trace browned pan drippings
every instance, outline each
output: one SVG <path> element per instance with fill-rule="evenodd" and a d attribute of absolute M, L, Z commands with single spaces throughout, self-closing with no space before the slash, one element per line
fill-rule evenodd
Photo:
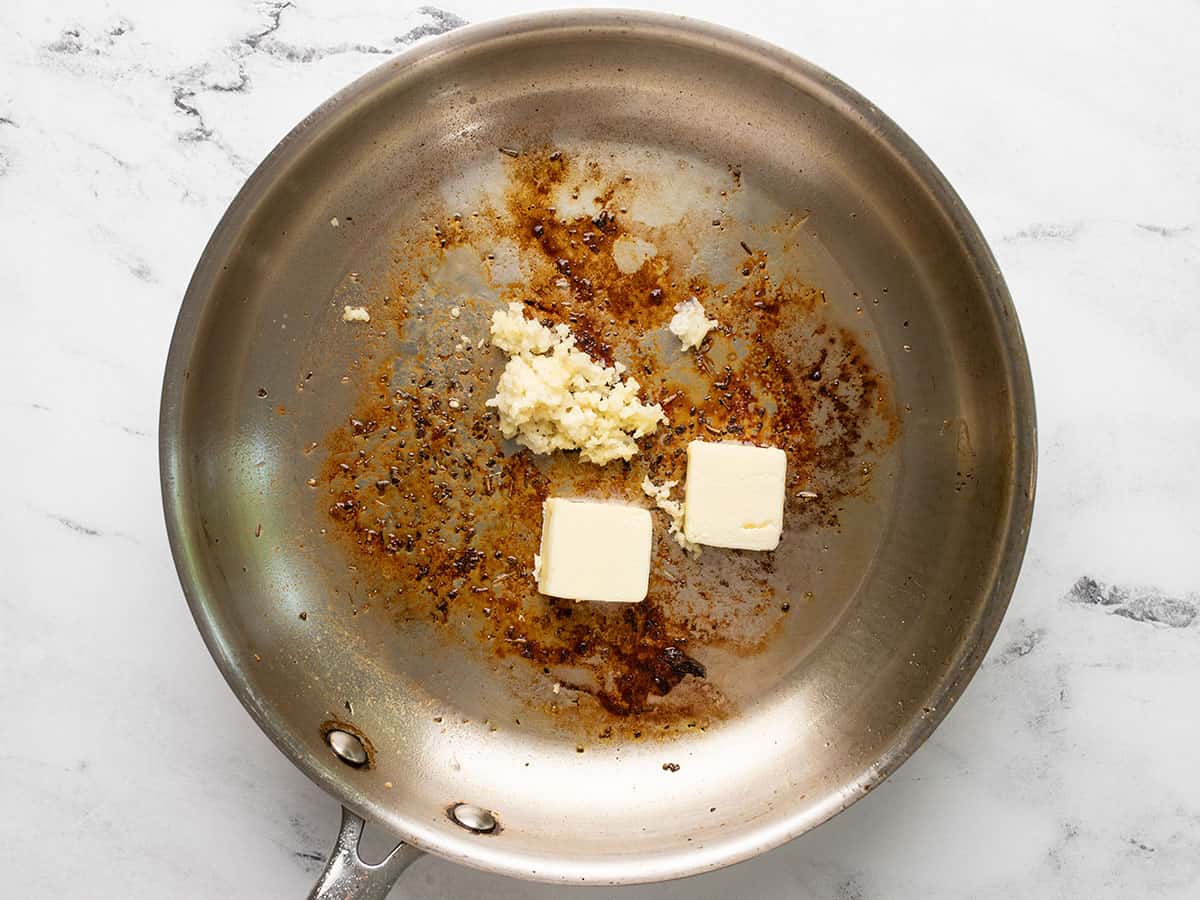
<path fill-rule="evenodd" d="M 428 222 L 426 270 L 464 253 L 487 272 L 498 247 L 516 247 L 522 279 L 492 284 L 501 299 L 524 301 L 529 316 L 570 325 L 582 349 L 604 362 L 622 361 L 670 418 L 630 462 L 595 467 L 566 452 L 539 458 L 502 440 L 495 413 L 485 406 L 505 360 L 498 351 L 478 347 L 494 305 L 481 302 L 455 319 L 440 312 L 415 328 L 413 300 L 400 297 L 424 275 L 398 264 L 375 281 L 390 284 L 388 337 L 365 354 L 358 400 L 322 445 L 329 451 L 316 477 L 331 536 L 345 547 L 358 579 L 399 628 L 415 616 L 433 620 L 471 651 L 524 659 L 556 680 L 592 695 L 609 714 L 692 722 L 722 713 L 722 691 L 705 680 L 704 647 L 718 644 L 743 655 L 761 651 L 797 599 L 778 593 L 772 555 L 706 549 L 700 561 L 685 557 L 659 517 L 649 597 L 637 605 L 579 604 L 538 595 L 530 568 L 540 537 L 541 501 L 552 492 L 611 498 L 649 505 L 640 487 L 643 478 L 682 481 L 689 440 L 737 440 L 783 447 L 790 462 L 784 539 L 821 527 L 835 527 L 841 502 L 865 490 L 876 455 L 894 439 L 899 424 L 885 382 L 854 335 L 826 315 L 824 293 L 746 242 L 734 221 L 710 223 L 741 257 L 732 279 L 716 281 L 673 248 L 687 248 L 680 235 L 632 222 L 621 201 L 637 189 L 636 179 L 559 151 L 544 150 L 509 161 L 504 202 L 466 215 L 445 213 Z M 676 303 L 696 296 L 721 325 L 694 354 L 683 355 L 665 327 Z M 612 245 L 625 234 L 649 240 L 658 253 L 629 275 L 614 263 Z M 590 213 L 563 219 L 552 200 L 577 184 L 602 185 Z M 659 701 L 683 682 L 690 688 L 671 705 Z M 419 342 L 412 357 L 393 355 L 406 340 Z M 732 170 L 727 191 L 739 191 L 740 172 Z M 775 223 L 778 231 L 797 228 L 795 221 Z"/>

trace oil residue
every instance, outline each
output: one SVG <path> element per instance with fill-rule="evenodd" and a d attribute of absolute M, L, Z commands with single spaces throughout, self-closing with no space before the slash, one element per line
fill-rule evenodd
<path fill-rule="evenodd" d="M 356 405 L 323 443 L 328 452 L 316 480 L 334 536 L 401 628 L 416 615 L 434 621 L 472 652 L 525 660 L 553 680 L 595 698 L 599 714 L 628 721 L 699 721 L 723 714 L 724 693 L 706 678 L 703 647 L 717 645 L 746 654 L 759 652 L 779 629 L 791 604 L 777 594 L 774 555 L 709 551 L 700 561 L 686 559 L 659 522 L 649 595 L 641 604 L 580 604 L 538 595 L 530 568 L 540 537 L 542 500 L 553 493 L 643 502 L 641 480 L 683 480 L 689 440 L 743 440 L 785 449 L 790 466 L 784 537 L 818 527 L 834 527 L 843 498 L 862 491 L 872 458 L 896 437 L 897 422 L 882 378 L 853 334 L 823 315 L 824 293 L 773 267 L 767 253 L 732 235 L 733 279 L 718 280 L 699 271 L 680 234 L 631 220 L 621 199 L 638 188 L 628 177 L 558 150 L 505 156 L 507 183 L 502 196 L 469 217 L 439 215 L 423 239 L 430 266 L 464 253 L 487 273 L 498 248 L 515 248 L 521 278 L 491 281 L 500 301 L 518 300 L 544 324 L 567 323 L 584 351 L 605 362 L 622 361 L 669 418 L 629 462 L 596 467 L 563 453 L 537 458 L 502 441 L 494 413 L 485 406 L 503 364 L 503 354 L 481 347 L 490 308 L 459 318 L 432 302 L 418 315 L 411 300 L 391 303 L 393 329 L 363 376 Z M 682 354 L 663 331 L 676 303 L 695 296 L 721 324 L 693 353 Z M 655 250 L 635 267 L 612 252 L 622 237 Z M 389 275 L 397 298 L 424 275 L 410 272 Z"/>

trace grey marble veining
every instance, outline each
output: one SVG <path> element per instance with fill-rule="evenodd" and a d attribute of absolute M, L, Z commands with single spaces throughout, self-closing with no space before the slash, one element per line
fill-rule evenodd
<path fill-rule="evenodd" d="M 902 125 L 948 174 L 992 242 L 1022 317 L 1037 384 L 1041 439 L 1039 497 L 1026 564 L 1006 624 L 976 679 L 935 737 L 887 783 L 817 832 L 754 861 L 689 881 L 645 888 L 568 890 L 506 881 L 429 858 L 413 866 L 394 897 L 833 898 L 1187 898 L 1200 896 L 1200 787 L 1193 776 L 1200 746 L 1200 375 L 1195 351 L 1200 328 L 1200 6 L 1179 2 L 1148 9 L 1074 3 L 871 3 L 860 4 L 694 3 L 674 9 L 744 29 L 813 59 L 862 90 Z M 312 107 L 393 52 L 467 22 L 534 8 L 510 2 L 412 6 L 374 2 L 218 2 L 200 4 L 67 0 L 0 8 L 0 265 L 3 311 L 0 549 L 0 854 L 7 897 L 303 897 L 332 840 L 338 809 L 281 757 L 240 709 L 209 659 L 185 608 L 162 530 L 154 437 L 161 370 L 180 298 L 206 237 L 253 166 Z"/>

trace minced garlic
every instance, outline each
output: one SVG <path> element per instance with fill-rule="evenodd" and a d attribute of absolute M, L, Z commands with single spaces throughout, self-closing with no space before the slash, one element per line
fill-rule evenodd
<path fill-rule="evenodd" d="M 685 510 L 683 504 L 670 498 L 672 489 L 677 485 L 678 481 L 667 481 L 660 485 L 655 485 L 648 476 L 643 479 L 641 487 L 644 493 L 654 500 L 656 507 L 667 513 L 670 518 L 668 528 L 669 532 L 680 546 L 694 558 L 701 556 L 701 547 L 687 539 L 684 532 L 684 522 Z"/>
<path fill-rule="evenodd" d="M 359 306 L 352 306 L 346 305 L 343 310 L 342 320 L 347 323 L 366 322 L 370 322 L 370 316 L 368 311 L 365 307 Z"/>
<path fill-rule="evenodd" d="M 498 382 L 496 395 L 486 403 L 499 411 L 501 432 L 539 455 L 559 450 L 579 450 L 581 459 L 602 466 L 615 459 L 629 460 L 638 450 L 635 440 L 654 432 L 666 418 L 660 405 L 643 403 L 638 396 L 641 387 L 635 378 L 622 379 L 624 365 L 606 366 L 575 348 L 575 338 L 565 324 L 551 329 L 525 317 L 521 303 L 512 303 L 492 315 L 491 342 L 511 356 Z"/>
<path fill-rule="evenodd" d="M 704 306 L 694 297 L 693 297 L 675 306 L 675 314 L 668 324 L 669 330 L 681 340 L 683 351 L 700 345 L 709 331 L 719 324 L 717 320 L 707 318 Z"/>

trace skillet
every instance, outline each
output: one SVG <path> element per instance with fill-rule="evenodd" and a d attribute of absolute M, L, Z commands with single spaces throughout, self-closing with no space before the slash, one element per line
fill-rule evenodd
<path fill-rule="evenodd" d="M 161 477 L 168 533 L 185 595 L 206 644 L 235 694 L 283 754 L 344 805 L 342 832 L 314 896 L 381 897 L 420 851 L 512 877 L 575 884 L 647 882 L 690 875 L 749 858 L 819 825 L 876 786 L 927 738 L 965 688 L 998 628 L 1019 570 L 1034 498 L 1035 430 L 1031 376 L 1016 316 L 997 264 L 967 210 L 928 158 L 871 103 L 817 67 L 755 39 L 685 19 L 644 13 L 558 12 L 467 27 L 423 44 L 356 81 L 301 122 L 255 171 L 215 230 L 184 297 L 164 377 L 160 430 Z M 692 438 L 770 442 L 789 450 L 789 488 L 783 545 L 770 555 L 711 549 L 691 560 L 658 520 L 650 597 L 631 611 L 554 602 L 537 594 L 529 571 L 546 494 L 614 497 L 651 506 L 637 486 L 679 477 L 681 449 Z M 624 362 L 671 419 L 630 462 L 594 467 L 563 453 L 538 458 L 501 438 L 488 406 L 504 357 L 485 342 L 491 312 L 516 300 L 531 318 L 569 323 L 593 356 Z M 682 353 L 663 328 L 675 302 L 696 295 L 722 325 L 697 353 Z M 382 823 L 405 840 L 380 866 L 365 865 L 356 850 L 364 819 Z M 370 322 L 344 322 L 346 306 L 368 309 Z"/>

